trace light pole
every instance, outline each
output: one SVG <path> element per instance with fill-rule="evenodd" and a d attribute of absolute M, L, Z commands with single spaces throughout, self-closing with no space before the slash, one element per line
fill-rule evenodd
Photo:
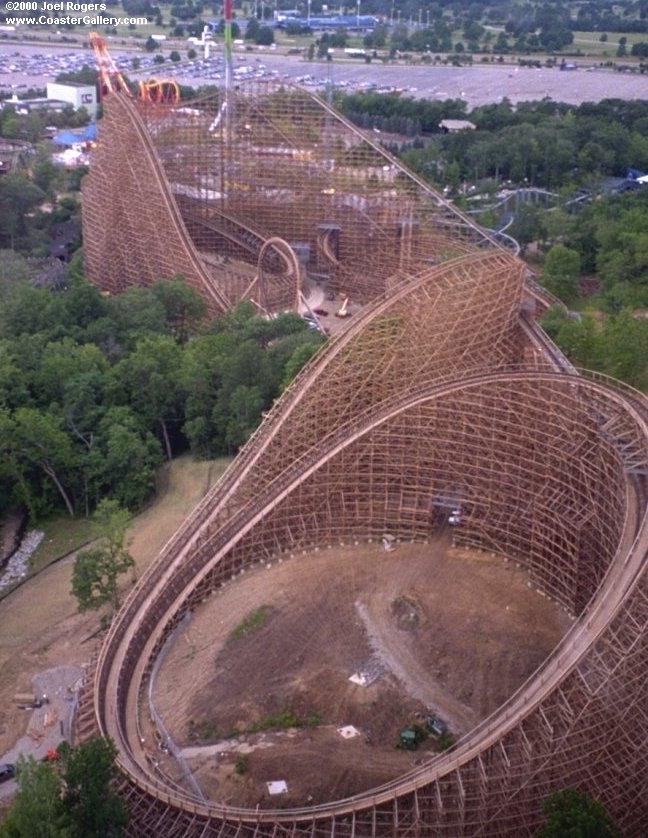
<path fill-rule="evenodd" d="M 357 0 L 357 5 L 356 22 L 356 26 L 359 32 L 360 28 L 360 0 Z"/>

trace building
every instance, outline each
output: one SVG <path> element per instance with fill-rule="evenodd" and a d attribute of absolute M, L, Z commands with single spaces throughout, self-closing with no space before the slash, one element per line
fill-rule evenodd
<path fill-rule="evenodd" d="M 72 105 L 76 111 L 83 106 L 86 109 L 91 117 L 96 116 L 97 108 L 97 91 L 96 86 L 69 82 L 67 83 L 47 82 L 47 98 L 50 100 L 61 100 L 67 104 Z"/>
<path fill-rule="evenodd" d="M 42 98 L 20 99 L 15 95 L 8 99 L 0 102 L 0 109 L 11 108 L 19 115 L 25 116 L 35 112 L 60 113 L 68 106 L 67 102 L 62 100 L 51 98 Z"/>
<path fill-rule="evenodd" d="M 379 21 L 376 17 L 369 15 L 345 15 L 327 16 L 289 17 L 284 14 L 276 18 L 275 26 L 280 29 L 285 29 L 291 26 L 309 29 L 313 31 L 324 31 L 353 30 L 372 31 Z"/>
<path fill-rule="evenodd" d="M 468 120 L 458 119 L 444 119 L 439 123 L 439 127 L 443 133 L 454 133 L 465 130 L 476 130 L 476 125 Z"/>

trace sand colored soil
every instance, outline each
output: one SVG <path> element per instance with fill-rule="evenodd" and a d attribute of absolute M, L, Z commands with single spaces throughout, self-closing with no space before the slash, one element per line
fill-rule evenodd
<path fill-rule="evenodd" d="M 154 684 L 154 704 L 180 761 L 151 745 L 161 768 L 179 781 L 191 772 L 205 796 L 235 806 L 268 808 L 314 804 L 345 797 L 392 780 L 438 750 L 438 740 L 430 735 L 415 752 L 396 748 L 402 730 L 434 713 L 444 720 L 458 738 L 505 701 L 543 661 L 571 623 L 566 613 L 528 587 L 526 573 L 500 557 L 451 549 L 448 536 L 428 545 L 399 544 L 391 553 L 374 544 L 314 552 L 246 573 L 203 604 L 169 646 Z M 269 795 L 267 782 L 284 780 L 289 790 L 280 796 Z M 365 673 L 372 684 L 362 687 L 348 680 L 353 673 Z M 347 739 L 337 729 L 351 725 L 359 733 Z M 291 717 L 301 724 L 285 729 Z"/>

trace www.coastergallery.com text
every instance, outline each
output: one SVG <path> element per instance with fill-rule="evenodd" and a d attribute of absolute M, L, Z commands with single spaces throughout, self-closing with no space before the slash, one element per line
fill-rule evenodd
<path fill-rule="evenodd" d="M 34 0 L 7 0 L 6 7 L 7 12 L 25 12 L 40 13 L 29 17 L 6 18 L 6 25 L 29 26 L 37 25 L 50 26 L 80 25 L 101 26 L 143 25 L 148 22 L 146 17 L 110 17 L 103 14 L 107 9 L 107 5 L 103 3 L 81 3 L 64 0 L 57 2 L 49 2 Z"/>

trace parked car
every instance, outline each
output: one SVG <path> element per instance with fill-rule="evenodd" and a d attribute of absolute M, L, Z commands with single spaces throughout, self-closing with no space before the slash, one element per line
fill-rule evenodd
<path fill-rule="evenodd" d="M 6 763 L 0 765 L 0 783 L 4 782 L 14 777 L 15 773 L 15 768 L 14 764 Z"/>

